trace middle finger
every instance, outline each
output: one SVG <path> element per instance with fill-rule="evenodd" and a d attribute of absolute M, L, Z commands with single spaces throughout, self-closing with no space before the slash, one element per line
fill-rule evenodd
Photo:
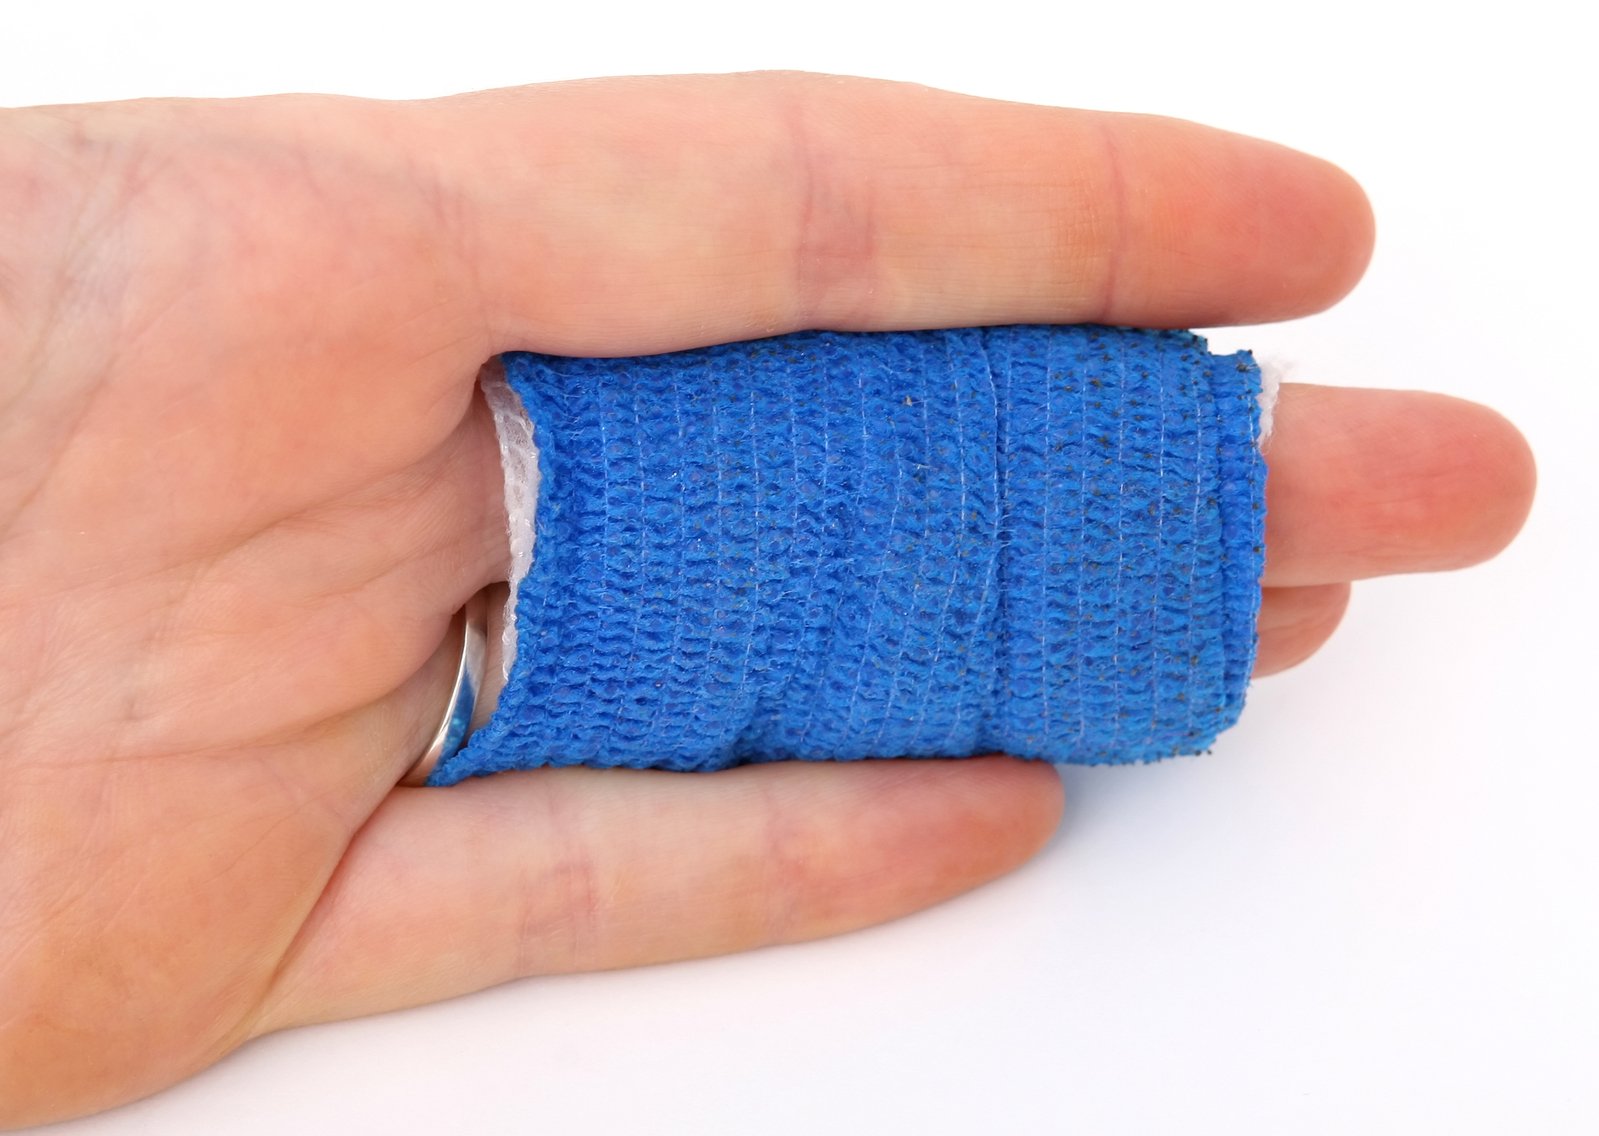
<path fill-rule="evenodd" d="M 1485 560 L 1500 551 L 1518 531 L 1529 508 L 1535 477 L 1532 455 L 1518 430 L 1496 412 L 1472 402 L 1424 392 L 1356 389 L 1285 384 L 1276 411 L 1276 427 L 1267 447 L 1267 551 L 1263 585 L 1277 587 L 1329 584 L 1388 574 L 1455 569 Z"/>

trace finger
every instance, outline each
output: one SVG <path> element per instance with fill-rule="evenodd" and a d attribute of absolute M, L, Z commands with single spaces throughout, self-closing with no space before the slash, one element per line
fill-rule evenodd
<path fill-rule="evenodd" d="M 654 352 L 819 326 L 859 330 L 1036 321 L 1192 326 L 1280 318 L 1326 307 L 1355 283 L 1370 253 L 1373 220 L 1361 189 L 1335 166 L 1282 147 L 1180 121 L 1011 104 L 892 83 L 811 75 L 763 74 L 611 80 L 546 85 L 409 104 L 302 95 L 245 100 L 157 100 L 24 112 L 51 191 L 32 195 L 19 264 L 44 266 L 85 227 L 117 235 L 86 247 L 87 298 L 116 326 L 145 329 L 115 360 L 127 375 L 229 375 L 228 398 L 208 401 L 210 450 L 184 451 L 182 461 L 234 466 L 279 453 L 286 441 L 261 425 L 266 408 L 316 407 L 293 418 L 296 451 L 316 457 L 267 504 L 342 488 L 433 448 L 464 411 L 477 365 L 507 347 L 604 356 Z M 111 365 L 83 345 L 93 338 L 50 340 L 63 372 L 92 378 Z M 104 437 L 128 437 L 122 418 L 111 416 Z M 193 399 L 210 389 L 196 382 L 172 396 Z"/>
<path fill-rule="evenodd" d="M 1353 286 L 1371 253 L 1372 219 L 1364 194 L 1346 174 L 1321 160 L 1269 143 L 1171 119 L 1078 111 L 983 100 L 911 85 L 813 75 L 753 74 L 581 82 L 489 92 L 396 108 L 382 144 L 399 145 L 434 171 L 434 241 L 471 262 L 495 348 L 524 347 L 569 354 L 638 354 L 817 326 L 860 330 L 1037 321 L 1189 326 L 1278 319 L 1324 308 Z M 317 107 L 319 117 L 367 112 Z"/>
<path fill-rule="evenodd" d="M 1266 585 L 1277 587 L 1335 583 L 1380 575 L 1459 568 L 1485 560 L 1503 549 L 1520 529 L 1530 508 L 1537 474 L 1529 447 L 1517 429 L 1494 411 L 1474 403 L 1425 392 L 1368 390 L 1285 384 L 1276 411 L 1276 427 L 1268 445 Z"/>
<path fill-rule="evenodd" d="M 334 881 L 304 928 L 257 1020 L 255 1032 L 428 1002 L 527 975 L 618 967 L 733 951 L 833 934 L 902 915 L 955 895 L 1014 867 L 1043 845 L 1061 814 L 1061 782 L 1048 765 L 988 757 L 963 761 L 886 761 L 833 765 L 789 763 L 748 767 L 711 775 L 572 769 L 506 774 L 444 790 L 398 790 L 355 840 Z"/>
<path fill-rule="evenodd" d="M 1349 583 L 1289 588 L 1267 588 L 1263 590 L 1261 607 L 1257 621 L 1259 640 L 1254 670 L 1255 677 L 1262 677 L 1288 669 L 1308 659 L 1332 636 L 1347 609 L 1351 591 Z"/>

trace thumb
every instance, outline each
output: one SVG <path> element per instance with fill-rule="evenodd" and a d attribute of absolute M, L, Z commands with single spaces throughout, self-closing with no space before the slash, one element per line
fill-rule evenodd
<path fill-rule="evenodd" d="M 1037 851 L 1055 828 L 1063 806 L 1060 780 L 1048 765 L 996 757 L 955 761 L 867 761 L 838 765 L 795 763 L 749 766 L 714 774 L 572 769 L 509 773 L 443 790 L 401 789 L 392 794 L 361 832 L 284 960 L 252 1030 L 257 1034 L 311 1022 L 357 1016 L 438 1000 L 524 976 L 612 968 L 722 953 L 829 935 L 887 920 L 939 902 L 1011 870 Z"/>

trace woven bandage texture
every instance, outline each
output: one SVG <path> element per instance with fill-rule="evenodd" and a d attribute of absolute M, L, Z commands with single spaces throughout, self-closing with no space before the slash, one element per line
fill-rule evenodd
<path fill-rule="evenodd" d="M 532 566 L 515 591 L 515 656 L 495 715 L 432 775 L 434 785 L 514 767 L 589 765 L 707 771 L 753 761 L 967 756 L 996 752 L 1063 763 L 1143 761 L 1203 750 L 1239 716 L 1253 659 L 1263 551 L 1265 465 L 1258 449 L 1260 374 L 1248 354 L 1213 355 L 1188 332 L 1034 325 L 890 333 L 810 332 L 658 356 L 607 360 L 510 353 L 504 373 L 532 423 L 539 470 Z"/>

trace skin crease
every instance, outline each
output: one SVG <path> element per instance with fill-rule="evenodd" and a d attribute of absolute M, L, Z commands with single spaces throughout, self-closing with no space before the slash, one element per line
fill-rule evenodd
<path fill-rule="evenodd" d="M 1365 196 L 1341 170 L 1285 148 L 1169 119 L 1017 106 L 867 79 L 768 74 L 590 81 L 399 104 L 301 95 L 225 102 L 161 101 L 0 111 L 0 785 L 0 1127 L 81 1115 L 160 1090 L 273 1029 L 431 1001 L 525 975 L 643 964 L 831 934 L 916 911 L 1010 870 L 1043 845 L 1060 817 L 1060 781 L 1048 767 L 1005 759 L 760 766 L 705 776 L 583 769 L 509 774 L 444 790 L 393 789 L 443 705 L 450 613 L 505 572 L 497 448 L 472 382 L 481 361 L 508 348 L 625 356 L 808 327 L 867 329 L 1036 321 L 1192 326 L 1286 318 L 1333 304 L 1364 271 L 1374 232 Z M 1503 548 L 1527 515 L 1535 474 L 1525 442 L 1493 411 L 1433 394 L 1287 387 L 1272 444 L 1260 673 L 1300 662 L 1333 631 L 1355 578 L 1462 566 Z"/>

